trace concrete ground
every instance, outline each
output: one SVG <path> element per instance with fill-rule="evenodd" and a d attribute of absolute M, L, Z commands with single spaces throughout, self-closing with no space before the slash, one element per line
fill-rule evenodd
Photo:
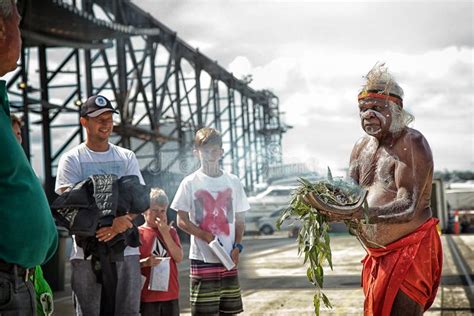
<path fill-rule="evenodd" d="M 306 270 L 302 258 L 298 257 L 296 240 L 287 238 L 286 234 L 281 233 L 270 236 L 254 236 L 246 237 L 244 243 L 245 247 L 239 266 L 241 287 L 245 311 L 242 315 L 314 315 L 312 300 L 314 292 L 311 285 L 306 278 Z M 363 295 L 360 283 L 361 260 L 366 254 L 355 238 L 346 234 L 336 234 L 331 237 L 334 270 L 325 269 L 325 292 L 333 305 L 333 309 L 321 308 L 321 315 L 363 315 Z M 474 308 L 471 287 L 466 284 L 447 244 L 446 236 L 443 236 L 444 256 L 444 263 L 442 275 L 442 284 L 438 292 L 436 300 L 426 315 L 473 315 Z M 474 270 L 474 235 L 453 236 L 470 275 Z M 179 265 L 181 290 L 180 304 L 182 315 L 190 315 L 188 299 L 189 273 L 189 260 L 185 260 Z M 66 291 L 55 293 L 56 315 L 64 316 L 73 315 L 69 284 L 66 284 Z M 185 252 L 189 246 L 184 244 Z"/>

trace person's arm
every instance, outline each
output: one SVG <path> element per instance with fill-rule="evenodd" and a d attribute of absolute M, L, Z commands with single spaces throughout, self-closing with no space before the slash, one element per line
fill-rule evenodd
<path fill-rule="evenodd" d="M 352 150 L 350 157 L 349 167 L 348 174 L 348 178 L 353 181 L 358 186 L 360 182 L 360 168 L 359 157 L 361 149 L 366 144 L 367 140 L 364 136 L 357 141 Z M 357 212 L 353 213 L 351 219 L 354 220 L 359 220 L 364 218 L 363 210 L 361 207 Z M 339 217 L 332 217 L 328 215 L 328 221 L 340 221 Z"/>
<path fill-rule="evenodd" d="M 68 189 L 81 180 L 81 176 L 77 162 L 73 156 L 64 156 L 59 160 L 56 182 L 56 193 L 61 194 Z M 96 231 L 96 237 L 101 241 L 110 241 L 118 234 L 133 226 L 131 222 L 136 215 L 137 214 L 128 214 L 126 215 L 115 218 L 111 227 L 104 227 Z"/>
<path fill-rule="evenodd" d="M 354 182 L 358 184 L 359 182 L 359 155 L 360 149 L 364 141 L 364 138 L 360 138 L 354 146 L 351 153 L 349 165 L 348 175 Z"/>
<path fill-rule="evenodd" d="M 250 208 L 246 195 L 244 188 L 238 177 L 234 177 L 235 185 L 235 195 L 234 197 L 236 202 L 235 205 L 235 236 L 233 248 L 230 254 L 233 261 L 236 266 L 239 262 L 240 248 L 235 246 L 240 243 L 241 245 L 245 229 L 245 214 Z"/>
<path fill-rule="evenodd" d="M 141 173 L 138 161 L 136 157 L 135 153 L 134 153 L 130 151 L 129 155 L 129 159 L 126 172 L 125 171 L 125 175 L 134 175 L 138 176 L 140 183 L 140 184 L 145 185 L 145 182 Z"/>
<path fill-rule="evenodd" d="M 234 215 L 236 215 L 235 232 L 235 243 L 240 244 L 241 244 L 243 237 L 245 229 L 245 213 L 247 212 L 239 212 Z M 240 249 L 236 247 L 231 251 L 231 257 L 236 266 L 239 262 Z"/>
<path fill-rule="evenodd" d="M 58 166 L 55 189 L 56 193 L 61 194 L 78 182 L 81 181 L 81 176 L 77 162 L 73 156 L 64 156 L 60 158 Z M 130 221 L 134 218 L 128 214 L 114 219 L 112 227 L 104 227 L 96 231 L 96 237 L 101 241 L 107 241 L 111 240 L 119 233 L 133 226 Z"/>
<path fill-rule="evenodd" d="M 162 258 L 157 256 L 151 255 L 151 256 L 144 258 L 140 259 L 140 266 L 141 268 L 146 267 L 152 267 L 158 265 L 162 260 Z"/>
<path fill-rule="evenodd" d="M 211 233 L 201 229 L 190 221 L 188 212 L 180 210 L 178 210 L 177 219 L 177 223 L 178 227 L 187 233 L 205 241 L 209 244 L 213 239 L 214 241 L 214 235 Z"/>
<path fill-rule="evenodd" d="M 117 235 L 124 232 L 128 229 L 134 227 L 132 221 L 139 215 L 137 214 L 129 213 L 124 215 L 114 218 L 112 226 L 108 227 L 103 227 L 97 230 L 96 235 L 99 241 L 107 242 L 113 239 Z M 134 153 L 130 151 L 129 162 L 127 168 L 124 175 L 137 175 L 142 185 L 146 185 L 140 171 L 138 162 Z"/>
<path fill-rule="evenodd" d="M 173 223 L 172 221 L 169 225 L 164 222 L 163 222 L 158 218 L 156 218 L 156 221 L 157 227 L 161 234 L 167 247 L 169 254 L 174 260 L 177 263 L 181 262 L 183 258 L 183 252 L 181 247 L 176 243 L 171 235 L 171 227 Z"/>
<path fill-rule="evenodd" d="M 245 216 L 246 212 L 240 212 L 236 213 L 235 233 L 235 242 L 237 243 L 241 243 L 242 241 L 245 229 Z"/>
<path fill-rule="evenodd" d="M 411 221 L 414 217 L 418 209 L 418 204 L 423 197 L 423 193 L 427 185 L 431 186 L 431 176 L 433 169 L 433 163 L 431 151 L 428 144 L 422 135 L 409 135 L 405 141 L 405 145 L 401 147 L 408 149 L 399 154 L 399 159 L 395 166 L 394 179 L 397 191 L 396 197 L 393 201 L 381 206 L 369 208 L 370 219 L 370 223 L 402 223 Z"/>

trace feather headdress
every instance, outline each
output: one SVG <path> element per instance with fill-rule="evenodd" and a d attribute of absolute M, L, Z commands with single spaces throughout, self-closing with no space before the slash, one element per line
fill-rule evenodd
<path fill-rule="evenodd" d="M 384 63 L 377 62 L 371 70 L 367 74 L 364 78 L 366 79 L 366 82 L 359 94 L 358 97 L 359 100 L 367 98 L 374 98 L 387 99 L 392 101 L 401 106 L 403 106 L 402 102 L 404 93 L 402 88 L 398 84 L 395 80 L 393 76 L 389 73 L 387 68 Z"/>

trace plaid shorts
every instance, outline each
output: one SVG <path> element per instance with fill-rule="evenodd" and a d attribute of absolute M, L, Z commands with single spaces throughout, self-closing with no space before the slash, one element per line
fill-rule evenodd
<path fill-rule="evenodd" d="M 207 263 L 197 260 L 191 260 L 190 287 L 190 299 L 192 315 L 219 315 L 220 313 L 235 314 L 243 312 L 243 307 L 238 277 L 238 270 L 235 268 L 229 271 L 221 264 L 217 263 Z"/>

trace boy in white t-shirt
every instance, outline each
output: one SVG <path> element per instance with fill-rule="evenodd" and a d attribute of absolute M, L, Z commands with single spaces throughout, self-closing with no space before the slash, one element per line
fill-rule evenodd
<path fill-rule="evenodd" d="M 219 162 L 223 155 L 222 138 L 219 132 L 212 128 L 203 128 L 196 132 L 194 154 L 198 157 L 201 163 L 200 169 L 183 179 L 170 207 L 178 212 L 177 219 L 178 227 L 191 235 L 191 242 L 189 255 L 190 261 L 191 293 L 190 298 L 192 315 L 205 315 L 236 314 L 243 311 L 237 268 L 240 253 L 243 249 L 241 243 L 245 227 L 245 213 L 250 207 L 241 183 L 238 177 L 220 169 Z M 213 253 L 208 244 L 217 238 L 237 266 L 228 271 Z"/>

